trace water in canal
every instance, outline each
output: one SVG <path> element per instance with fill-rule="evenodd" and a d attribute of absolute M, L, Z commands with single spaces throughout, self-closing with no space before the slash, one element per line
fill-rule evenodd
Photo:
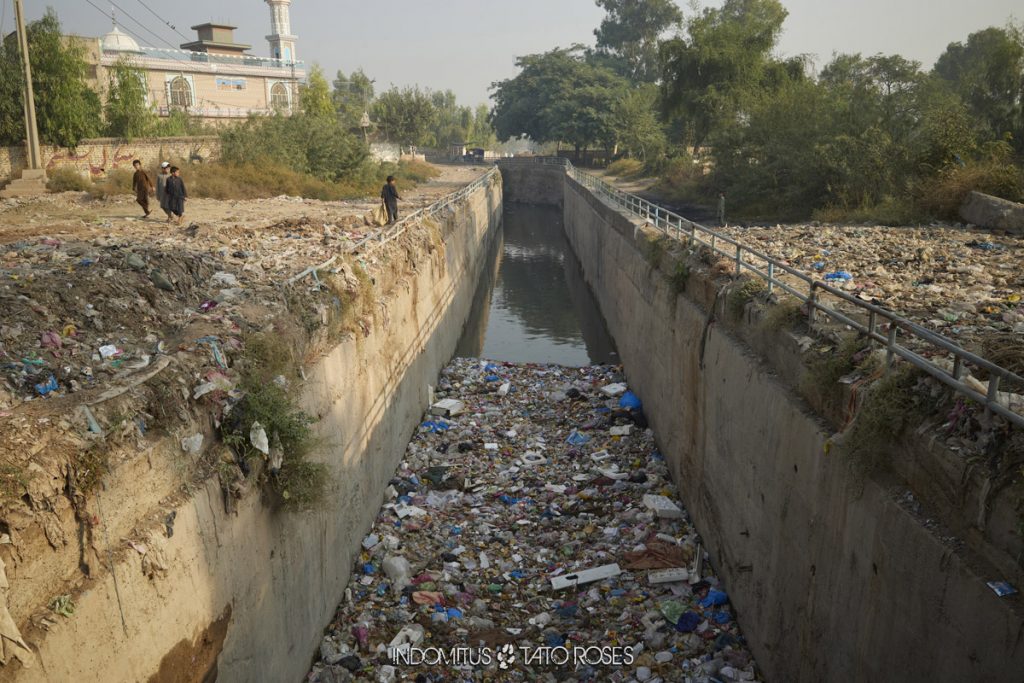
<path fill-rule="evenodd" d="M 511 203 L 506 205 L 501 228 L 488 255 L 488 266 L 481 277 L 473 307 L 455 355 L 465 357 L 480 357 L 499 361 L 553 363 L 570 366 L 619 362 L 615 347 L 592 293 L 584 281 L 581 267 L 564 235 L 561 209 Z"/>

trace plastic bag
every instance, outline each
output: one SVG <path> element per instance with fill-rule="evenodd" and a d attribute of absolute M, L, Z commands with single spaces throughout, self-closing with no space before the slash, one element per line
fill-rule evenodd
<path fill-rule="evenodd" d="M 382 226 L 388 224 L 388 213 L 385 204 L 382 202 L 371 214 L 373 223 L 378 226 Z"/>

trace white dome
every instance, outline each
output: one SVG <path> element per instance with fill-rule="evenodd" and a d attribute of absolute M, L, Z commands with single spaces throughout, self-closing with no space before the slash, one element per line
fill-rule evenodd
<path fill-rule="evenodd" d="M 115 25 L 111 32 L 107 33 L 102 39 L 102 49 L 106 52 L 116 52 L 137 53 L 141 52 L 139 45 L 132 37 L 124 33 Z"/>

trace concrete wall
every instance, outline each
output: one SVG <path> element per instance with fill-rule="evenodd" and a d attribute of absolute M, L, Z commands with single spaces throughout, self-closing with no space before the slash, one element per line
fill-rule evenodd
<path fill-rule="evenodd" d="M 304 408 L 318 419 L 316 427 L 327 446 L 320 456 L 330 467 L 332 489 L 322 507 L 313 512 L 291 513 L 270 509 L 255 492 L 240 500 L 236 514 L 226 513 L 216 478 L 153 516 L 161 531 L 146 542 L 165 556 L 166 571 L 153 580 L 140 571 L 140 556 L 127 548 L 116 528 L 110 535 L 118 557 L 114 575 L 102 568 L 77 597 L 74 619 L 60 619 L 47 631 L 26 635 L 37 652 L 36 666 L 28 670 L 12 665 L 0 668 L 0 680 L 39 681 L 89 681 L 204 680 L 205 667 L 214 660 L 217 681 L 298 681 L 305 675 L 327 624 L 342 597 L 359 546 L 381 504 L 384 491 L 427 404 L 429 387 L 453 352 L 470 309 L 479 274 L 485 265 L 485 246 L 500 222 L 502 195 L 497 180 L 471 196 L 446 217 L 436 239 L 422 229 L 385 247 L 416 261 L 416 269 L 393 269 L 385 256 L 377 282 L 389 281 L 394 295 L 379 304 L 380 314 L 369 334 L 347 339 L 305 371 Z M 114 471 L 102 495 L 107 512 L 132 505 L 132 493 L 150 485 L 143 457 Z M 175 513 L 173 537 L 165 539 L 161 522 L 172 509 Z M 147 456 L 159 465 L 159 451 Z M 120 476 L 136 465 L 142 471 Z"/>
<path fill-rule="evenodd" d="M 644 257 L 642 223 L 611 209 L 570 178 L 564 178 L 564 226 L 614 337 L 631 385 L 637 389 L 686 504 L 722 576 L 747 639 L 769 681 L 1020 681 L 1024 670 L 1024 622 L 1019 598 L 997 598 L 984 581 L 1004 576 L 977 572 L 976 558 L 949 546 L 899 502 L 894 482 L 858 479 L 847 463 L 826 448 L 831 431 L 759 356 L 689 294 L 712 289 L 692 276 L 686 294 L 676 294 L 666 277 Z M 525 193 L 512 187 L 508 177 L 506 196 L 540 195 L 530 182 Z"/>
<path fill-rule="evenodd" d="M 1014 202 L 972 190 L 960 209 L 960 215 L 965 221 L 985 228 L 1003 230 L 1013 234 L 1024 235 L 1024 204 Z"/>
<path fill-rule="evenodd" d="M 502 172 L 504 199 L 508 202 L 519 202 L 553 206 L 563 206 L 563 184 L 561 179 L 566 175 L 563 167 L 552 165 L 548 166 L 534 163 L 513 161 L 505 162 L 498 161 L 498 165 Z"/>
<path fill-rule="evenodd" d="M 102 177 L 106 171 L 118 168 L 130 169 L 133 159 L 140 159 L 146 167 L 152 167 L 164 160 L 187 160 L 191 158 L 199 158 L 205 161 L 214 159 L 219 155 L 220 147 L 219 137 L 214 136 L 142 139 L 127 141 L 108 138 L 83 141 L 76 149 L 70 149 L 43 145 L 41 149 L 43 165 L 48 172 L 61 167 L 69 166 L 93 177 Z M 21 171 L 26 167 L 26 151 L 24 145 L 0 148 L 0 185 L 20 176 Z"/>

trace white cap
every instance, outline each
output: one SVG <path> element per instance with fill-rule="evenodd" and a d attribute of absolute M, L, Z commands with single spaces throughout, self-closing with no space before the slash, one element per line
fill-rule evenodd
<path fill-rule="evenodd" d="M 169 162 L 163 161 L 165 162 L 161 162 L 160 167 L 162 168 L 166 168 L 170 166 Z"/>

